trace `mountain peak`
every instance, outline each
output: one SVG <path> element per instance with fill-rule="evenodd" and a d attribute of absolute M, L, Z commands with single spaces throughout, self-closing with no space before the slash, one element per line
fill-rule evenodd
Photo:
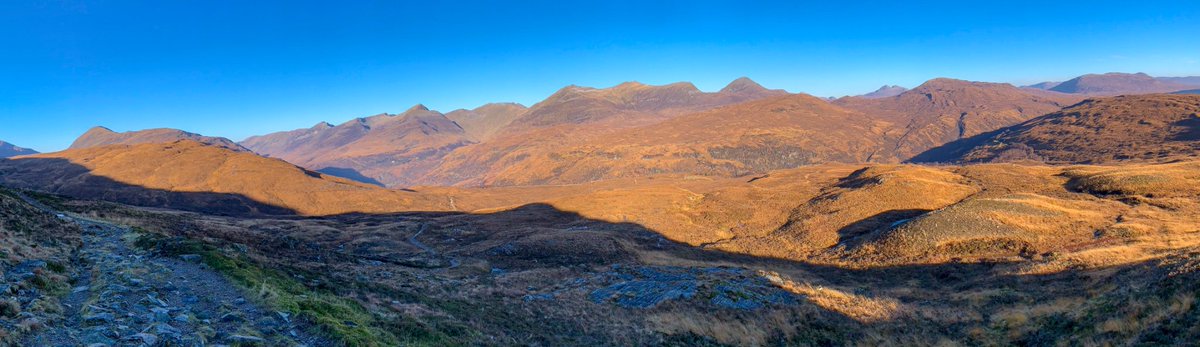
<path fill-rule="evenodd" d="M 418 103 L 406 110 L 405 113 L 413 112 L 417 111 L 421 111 L 425 112 L 430 111 L 430 109 L 424 105 L 419 103 Z"/>
<path fill-rule="evenodd" d="M 756 82 L 747 77 L 741 77 L 732 81 L 726 86 L 719 91 L 725 93 L 756 92 L 768 90 Z"/>
<path fill-rule="evenodd" d="M 94 126 L 85 132 L 85 134 L 91 133 L 95 134 L 99 134 L 116 133 L 116 132 L 106 127 L 102 126 Z"/>
<path fill-rule="evenodd" d="M 860 97 L 869 98 L 880 98 L 891 97 L 899 95 L 909 89 L 896 85 L 883 85 L 875 91 L 863 95 Z"/>

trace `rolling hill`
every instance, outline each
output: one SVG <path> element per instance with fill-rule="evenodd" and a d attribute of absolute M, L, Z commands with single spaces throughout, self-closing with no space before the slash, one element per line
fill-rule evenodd
<path fill-rule="evenodd" d="M 400 210 L 443 210 L 442 203 L 415 193 L 389 190 L 309 171 L 277 159 L 264 158 L 246 151 L 235 151 L 228 148 L 189 140 L 180 140 L 173 142 L 107 146 L 76 149 L 0 161 L 0 183 L 7 186 L 38 190 L 80 198 L 106 200 L 142 206 L 165 207 L 217 214 L 245 215 L 276 214 L 323 215 L 362 212 L 388 212 Z"/>
<path fill-rule="evenodd" d="M 232 141 L 224 138 L 205 136 L 180 130 L 163 128 L 124 132 L 119 133 L 98 125 L 90 129 L 75 140 L 69 148 L 78 149 L 116 145 L 127 145 L 147 143 L 160 143 L 173 142 L 179 140 L 190 140 L 226 148 L 237 151 L 245 151 L 243 147 Z"/>
<path fill-rule="evenodd" d="M 913 161 L 962 162 L 985 162 L 1031 160 L 1052 163 L 1102 163 L 1130 160 L 1162 160 L 1179 157 L 1196 156 L 1200 151 L 1200 95 L 1137 95 L 1091 99 L 1074 106 L 1010 127 L 962 141 L 958 141 L 917 156 Z"/>

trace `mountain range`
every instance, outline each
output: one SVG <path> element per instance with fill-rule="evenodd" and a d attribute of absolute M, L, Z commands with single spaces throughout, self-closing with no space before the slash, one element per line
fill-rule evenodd
<path fill-rule="evenodd" d="M 313 127 L 250 137 L 240 143 L 172 129 L 156 129 L 119 133 L 97 126 L 78 138 L 70 149 L 189 140 L 280 159 L 316 172 L 390 188 L 439 185 L 495 186 L 580 183 L 607 179 L 672 173 L 723 176 L 741 176 L 822 163 L 896 163 L 915 159 L 937 147 L 1019 124 L 1095 96 L 1182 91 L 1190 78 L 1156 78 L 1143 74 L 1108 73 L 1019 88 L 1006 84 L 934 79 L 912 89 L 888 85 L 866 95 L 828 100 L 766 88 L 747 78 L 738 78 L 717 92 L 704 92 L 685 82 L 657 86 L 630 82 L 607 88 L 567 86 L 529 108 L 516 103 L 496 103 L 442 113 L 418 104 L 399 114 L 383 114 L 349 120 L 337 125 L 321 122 Z"/>
<path fill-rule="evenodd" d="M 1110 74 L 1082 76 L 1043 90 L 997 83 L 974 82 L 942 78 L 930 80 L 912 89 L 888 85 L 873 94 L 831 100 L 768 89 L 747 78 L 739 78 L 717 92 L 704 92 L 687 82 L 656 86 L 630 82 L 607 88 L 568 86 L 530 107 L 512 103 L 492 103 L 470 110 L 457 110 L 444 114 L 418 104 L 399 114 L 382 114 L 350 120 L 337 125 L 323 122 L 309 128 L 251 137 L 239 143 L 173 129 L 155 129 L 119 133 L 97 126 L 76 139 L 70 150 L 171 142 L 188 140 L 236 152 L 248 152 L 279 159 L 311 171 L 373 185 L 394 188 L 424 186 L 512 186 L 583 183 L 601 180 L 671 174 L 735 177 L 825 163 L 896 163 L 908 161 L 968 161 L 993 160 L 980 149 L 968 154 L 963 144 L 978 144 L 984 136 L 1012 135 L 1011 128 L 1083 101 L 1089 95 L 1120 89 L 1137 93 L 1170 89 L 1171 84 L 1142 74 Z M 1135 98 L 1087 102 L 1080 105 L 1139 102 Z M 1087 93 L 1063 93 L 1064 85 Z M 1017 153 L 1010 150 L 996 157 L 1011 158 Z M 1154 156 L 1123 154 L 1131 158 L 1149 159 Z M 1008 138 L 988 140 L 1016 145 Z M 1143 103 L 1134 109 L 1153 109 Z M 1107 108 L 1102 114 L 1118 112 Z"/>

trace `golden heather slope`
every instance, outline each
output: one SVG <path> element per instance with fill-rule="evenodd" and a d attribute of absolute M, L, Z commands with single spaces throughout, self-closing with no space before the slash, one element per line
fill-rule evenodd
<path fill-rule="evenodd" d="M 403 210 L 441 210 L 442 206 L 421 195 L 407 192 L 388 190 L 306 170 L 280 160 L 264 158 L 248 152 L 241 152 L 188 140 L 174 142 L 96 147 L 30 156 L 0 162 L 0 179 L 7 185 L 37 189 L 81 198 L 102 199 L 147 206 L 168 207 L 199 211 L 236 214 L 275 213 L 295 213 L 305 215 L 324 215 L 358 212 L 387 212 Z"/>
<path fill-rule="evenodd" d="M 1080 265 L 1099 266 L 1140 261 L 1158 253 L 1200 243 L 1200 174 L 1200 161 L 1169 164 L 1065 167 L 999 164 L 965 166 L 871 165 L 826 164 L 778 171 L 757 178 L 717 178 L 681 175 L 661 175 L 650 178 L 625 178 L 573 185 L 488 188 L 484 189 L 420 188 L 426 194 L 451 196 L 459 209 L 484 213 L 500 211 L 530 203 L 543 203 L 596 220 L 637 223 L 678 242 L 736 253 L 854 267 L 958 261 L 1014 261 L 1058 255 L 1044 261 L 1058 267 L 1068 258 Z M 1101 249 L 1126 255 L 1100 257 Z"/>

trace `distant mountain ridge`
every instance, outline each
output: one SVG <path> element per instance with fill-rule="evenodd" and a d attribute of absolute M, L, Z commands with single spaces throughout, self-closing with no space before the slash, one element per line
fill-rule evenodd
<path fill-rule="evenodd" d="M 907 88 L 899 86 L 893 85 L 884 85 L 875 91 L 859 96 L 861 97 L 874 99 L 879 98 L 891 97 L 896 96 L 908 90 Z"/>
<path fill-rule="evenodd" d="M 518 147 L 531 145 L 525 140 L 542 141 L 549 137 L 528 134 L 543 132 L 552 136 L 608 129 L 617 129 L 648 125 L 676 116 L 757 99 L 789 94 L 785 91 L 767 89 L 747 78 L 738 78 L 716 93 L 707 93 L 686 82 L 655 86 L 630 81 L 610 88 L 564 87 L 543 101 L 527 108 L 519 104 L 505 103 L 488 104 L 472 110 L 456 110 L 444 115 L 419 105 L 400 115 L 383 114 L 354 120 L 335 126 L 323 123 L 308 129 L 301 129 L 252 137 L 240 142 L 246 147 L 262 155 L 283 159 L 314 170 L 394 187 L 399 186 L 451 182 L 425 178 L 448 161 L 446 157 L 483 144 L 499 143 L 504 145 L 472 154 L 477 159 L 499 158 Z M 459 172 L 455 177 L 472 175 Z"/>
<path fill-rule="evenodd" d="M 530 107 L 512 103 L 494 103 L 444 114 L 419 104 L 399 114 L 385 113 L 349 120 L 337 125 L 321 122 L 312 127 L 251 137 L 232 146 L 224 140 L 170 129 L 156 129 L 118 134 L 104 128 L 93 129 L 76 141 L 83 148 L 113 144 L 142 143 L 189 139 L 284 160 L 313 171 L 392 188 L 435 185 L 500 186 L 579 183 L 668 173 L 722 176 L 740 176 L 821 163 L 895 163 L 910 160 L 939 147 L 1012 126 L 1080 102 L 1085 96 L 998 83 L 975 82 L 943 78 L 932 79 L 910 90 L 886 85 L 871 97 L 861 96 L 830 100 L 765 88 L 747 78 L 738 78 L 717 92 L 704 92 L 685 82 L 656 86 L 629 81 L 610 88 L 566 87 Z M 1140 81 L 1150 76 L 1125 73 Z"/>
<path fill-rule="evenodd" d="M 0 158 L 6 158 L 16 156 L 24 155 L 37 154 L 38 152 L 31 149 L 16 146 L 12 144 L 2 141 L 0 141 Z"/>
<path fill-rule="evenodd" d="M 1167 93 L 1187 89 L 1189 85 L 1200 85 L 1200 77 L 1153 77 L 1143 73 L 1120 73 L 1113 72 L 1101 74 L 1087 74 L 1062 82 L 1044 82 L 1026 86 L 1026 88 L 1038 89 L 1063 93 L 1075 94 L 1098 95 L 1139 94 L 1162 93 Z"/>
<path fill-rule="evenodd" d="M 474 143 L 464 128 L 441 113 L 419 104 L 400 114 L 384 114 L 354 119 L 335 126 L 322 122 L 311 128 L 251 137 L 241 142 L 246 148 L 263 155 L 277 158 L 318 171 L 371 183 L 380 183 L 390 186 L 400 186 L 413 184 L 412 177 L 418 176 L 441 160 L 442 156 L 459 147 Z"/>
<path fill-rule="evenodd" d="M 1200 86 L 1200 76 L 1188 76 L 1186 77 L 1156 77 L 1156 79 L 1165 82 L 1193 86 Z"/>

